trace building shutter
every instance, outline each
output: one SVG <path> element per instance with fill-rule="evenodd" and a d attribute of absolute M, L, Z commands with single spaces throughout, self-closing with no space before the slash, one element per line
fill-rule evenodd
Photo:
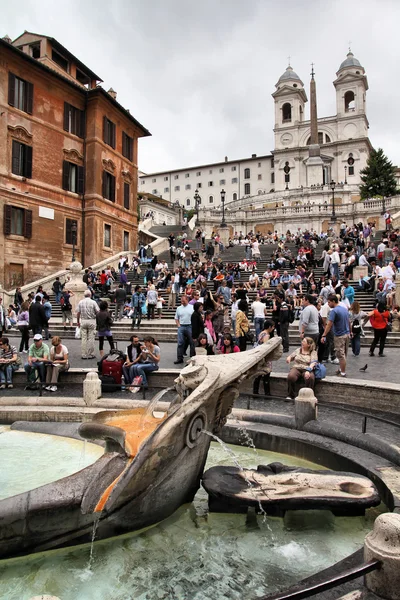
<path fill-rule="evenodd" d="M 66 102 L 64 102 L 64 116 L 63 129 L 68 132 L 69 130 L 69 115 L 70 105 Z"/>
<path fill-rule="evenodd" d="M 116 128 L 115 124 L 111 124 L 111 145 L 114 150 L 116 146 Z"/>
<path fill-rule="evenodd" d="M 11 233 L 11 219 L 12 207 L 9 205 L 4 205 L 4 235 L 10 235 Z"/>
<path fill-rule="evenodd" d="M 29 240 L 32 236 L 32 211 L 30 210 L 25 210 L 24 231 L 24 237 L 29 238 Z"/>
<path fill-rule="evenodd" d="M 70 167 L 70 163 L 67 161 L 63 161 L 62 181 L 62 188 L 65 190 L 69 190 L 69 181 Z"/>
<path fill-rule="evenodd" d="M 113 176 L 111 176 L 111 196 L 110 201 L 111 199 L 114 203 L 115 201 L 115 186 L 116 178 Z"/>
<path fill-rule="evenodd" d="M 84 194 L 84 167 L 82 166 L 77 166 L 77 193 L 80 194 Z"/>
<path fill-rule="evenodd" d="M 129 210 L 130 206 L 130 184 L 125 182 L 124 185 L 124 208 L 125 208 Z"/>
<path fill-rule="evenodd" d="M 105 115 L 103 118 L 103 141 L 106 143 L 108 143 L 107 136 L 106 138 L 107 130 L 107 118 Z"/>
<path fill-rule="evenodd" d="M 107 172 L 103 170 L 102 177 L 102 194 L 103 198 L 106 198 L 107 190 Z"/>
<path fill-rule="evenodd" d="M 26 111 L 28 114 L 32 114 L 33 110 L 33 84 L 28 82 L 26 82 Z"/>
<path fill-rule="evenodd" d="M 15 77 L 10 71 L 9 74 L 9 84 L 8 97 L 8 101 L 9 105 L 14 106 L 15 106 Z"/>
<path fill-rule="evenodd" d="M 86 121 L 85 116 L 85 111 L 80 111 L 80 116 L 79 131 L 78 135 L 82 138 L 85 138 L 85 125 Z"/>
<path fill-rule="evenodd" d="M 15 140 L 13 140 L 12 143 L 12 169 L 11 169 L 13 174 L 19 175 L 21 174 L 20 167 L 20 146 L 21 144 Z"/>
<path fill-rule="evenodd" d="M 25 155 L 24 174 L 23 172 L 24 177 L 28 178 L 32 178 L 32 146 L 25 146 Z"/>

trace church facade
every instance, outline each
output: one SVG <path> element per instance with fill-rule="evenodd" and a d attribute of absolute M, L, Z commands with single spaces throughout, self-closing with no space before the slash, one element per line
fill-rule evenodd
<path fill-rule="evenodd" d="M 280 77 L 272 94 L 274 102 L 274 151 L 262 156 L 253 155 L 239 160 L 225 160 L 221 162 L 147 174 L 139 173 L 139 190 L 157 195 L 174 204 L 178 203 L 186 209 L 195 208 L 194 196 L 196 188 L 201 198 L 200 209 L 210 212 L 220 206 L 221 191 L 225 190 L 225 203 L 229 210 L 236 210 L 246 206 L 267 208 L 285 204 L 320 203 L 329 202 L 331 191 L 329 183 L 333 180 L 337 184 L 338 203 L 358 201 L 359 197 L 360 172 L 365 166 L 372 147 L 368 135 L 369 126 L 366 108 L 366 97 L 368 83 L 364 68 L 350 50 L 345 59 L 340 65 L 333 83 L 336 95 L 336 115 L 318 118 L 317 113 L 316 84 L 313 73 L 310 88 L 314 90 L 314 97 L 310 99 L 310 118 L 306 119 L 308 97 L 303 82 L 290 65 Z M 314 124 L 314 138 L 312 143 L 312 120 Z"/>

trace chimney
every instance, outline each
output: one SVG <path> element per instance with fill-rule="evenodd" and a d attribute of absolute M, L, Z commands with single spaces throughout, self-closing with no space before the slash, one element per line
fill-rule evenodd
<path fill-rule="evenodd" d="M 228 157 L 226 155 L 225 157 L 225 163 L 229 162 L 228 161 Z"/>
<path fill-rule="evenodd" d="M 112 89 L 114 88 L 110 88 L 108 91 L 108 93 L 115 101 L 117 98 L 117 92 Z"/>
<path fill-rule="evenodd" d="M 257 155 L 256 154 L 252 154 L 251 158 L 253 159 L 257 157 Z"/>
<path fill-rule="evenodd" d="M 6 35 L 1 39 L 4 41 L 10 44 L 12 43 L 12 42 L 11 38 L 7 35 Z"/>

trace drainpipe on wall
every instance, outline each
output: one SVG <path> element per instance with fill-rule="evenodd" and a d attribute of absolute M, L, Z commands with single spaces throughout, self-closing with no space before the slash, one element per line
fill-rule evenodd
<path fill-rule="evenodd" d="M 87 124 L 87 99 L 88 97 L 86 92 L 85 99 L 85 129 L 83 141 L 83 155 L 84 177 L 84 191 L 82 197 L 82 213 L 81 236 L 81 262 L 83 267 L 85 267 L 85 212 L 85 205 L 86 183 L 86 146 Z"/>

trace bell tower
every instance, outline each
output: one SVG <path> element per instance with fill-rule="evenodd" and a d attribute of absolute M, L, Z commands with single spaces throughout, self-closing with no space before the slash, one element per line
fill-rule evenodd
<path fill-rule="evenodd" d="M 333 83 L 336 89 L 337 117 L 348 117 L 362 115 L 366 115 L 366 92 L 368 89 L 368 83 L 365 71 L 361 64 L 354 56 L 350 49 L 346 58 L 341 64 L 337 73 L 337 78 Z"/>
<path fill-rule="evenodd" d="M 275 139 L 275 149 L 280 149 L 298 147 L 299 143 L 299 124 L 304 121 L 304 111 L 307 98 L 303 83 L 299 77 L 294 71 L 290 64 L 281 76 L 276 84 L 276 90 L 272 95 L 275 102 L 275 125 L 274 129 Z"/>

